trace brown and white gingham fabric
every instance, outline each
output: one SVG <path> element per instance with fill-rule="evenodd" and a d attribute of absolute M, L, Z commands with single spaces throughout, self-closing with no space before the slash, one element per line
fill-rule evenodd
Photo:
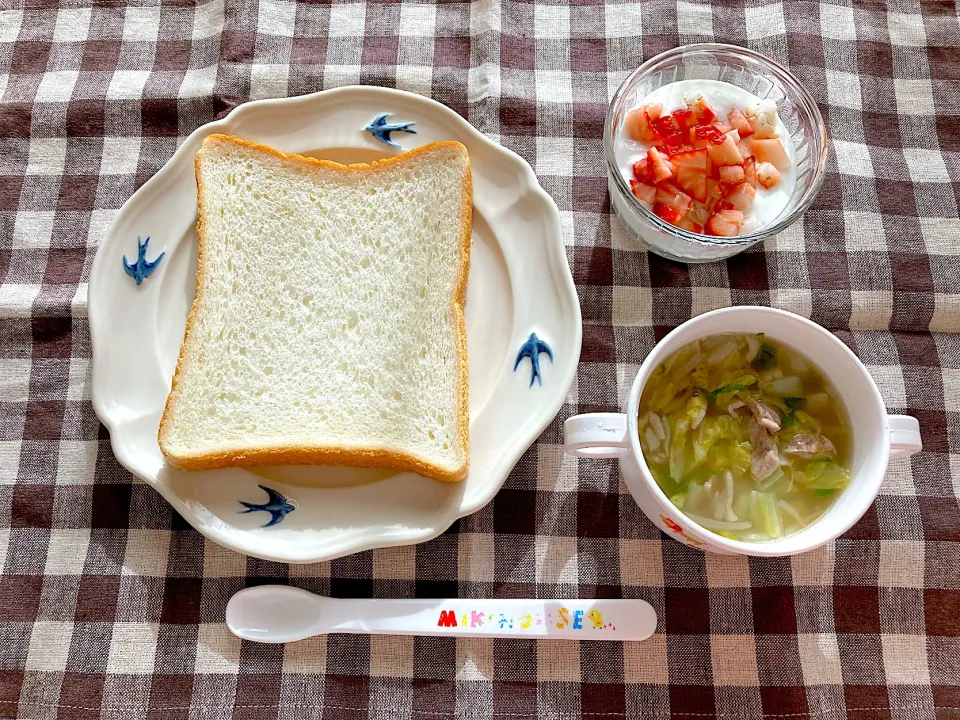
<path fill-rule="evenodd" d="M 172 2 L 6 0 L 0 17 L 0 718 L 115 720 L 485 718 L 725 718 L 919 719 L 960 716 L 960 335 L 960 27 L 956 7 L 946 0 L 805 0 L 586 2 L 347 2 L 296 4 L 288 0 Z M 86 313 L 87 277 L 98 242 L 120 205 L 169 158 L 186 134 L 250 99 L 299 94 L 351 83 L 379 84 L 429 95 L 455 109 L 484 133 L 526 158 L 561 210 L 567 250 L 583 310 L 584 340 L 578 378 L 560 415 L 520 462 L 493 503 L 428 544 L 365 553 L 313 566 L 289 566 L 246 558 L 207 542 L 116 462 L 90 404 L 90 337 Z M 892 463 L 879 499 L 859 524 L 829 547 L 794 558 L 763 560 L 700 554 L 660 535 L 626 494 L 614 463 L 567 458 L 560 449 L 562 421 L 576 412 L 617 410 L 643 357 L 667 330 L 698 312 L 731 304 L 768 304 L 797 311 L 834 330 L 868 364 L 891 410 L 919 416 L 926 450 L 911 459 Z M 725 263 L 686 267 L 639 252 L 610 213 L 600 141 L 607 100 L 627 73 L 655 54 L 683 43 L 711 40 L 747 45 L 789 66 L 819 101 L 832 138 L 827 182 L 806 218 L 774 241 Z M 641 597 L 659 614 L 658 634 L 642 644 L 332 636 L 279 647 L 240 643 L 223 626 L 225 602 L 235 590 L 261 582 L 285 582 L 338 597 Z"/>

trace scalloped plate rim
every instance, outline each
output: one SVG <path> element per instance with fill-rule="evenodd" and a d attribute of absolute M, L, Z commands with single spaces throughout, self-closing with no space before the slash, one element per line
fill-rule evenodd
<path fill-rule="evenodd" d="M 321 562 L 368 550 L 421 543 L 439 536 L 458 519 L 476 512 L 491 502 L 522 455 L 531 447 L 560 410 L 576 374 L 582 342 L 582 322 L 579 302 L 563 243 L 560 213 L 553 199 L 540 185 L 532 168 L 521 156 L 491 140 L 453 110 L 426 96 L 378 86 L 349 85 L 293 97 L 253 100 L 236 106 L 225 117 L 198 127 L 185 137 L 175 152 L 161 168 L 130 196 L 117 213 L 99 246 L 91 268 L 88 296 L 88 318 L 91 336 L 91 401 L 97 416 L 110 433 L 111 448 L 119 463 L 134 475 L 153 487 L 195 529 L 215 542 L 245 555 L 279 562 L 298 563 Z M 129 214 L 135 213 L 138 202 L 152 193 L 172 174 L 193 140 L 217 132 L 227 132 L 248 113 L 274 106 L 307 105 L 325 97 L 358 91 L 383 93 L 422 101 L 433 110 L 447 115 L 487 150 L 499 154 L 512 165 L 522 181 L 522 197 L 529 193 L 538 196 L 545 206 L 556 240 L 546 246 L 554 279 L 564 286 L 565 295 L 571 300 L 569 310 L 575 337 L 572 368 L 559 382 L 565 390 L 544 401 L 536 413 L 540 418 L 522 441 L 504 455 L 498 467 L 505 468 L 485 493 L 469 503 L 462 503 L 450 513 L 435 512 L 428 517 L 444 515 L 438 524 L 420 531 L 405 529 L 402 539 L 380 536 L 361 541 L 347 540 L 344 546 L 322 554 L 293 552 L 283 557 L 273 553 L 258 552 L 255 546 L 241 547 L 218 534 L 189 508 L 187 503 L 165 483 L 146 477 L 130 462 L 117 431 L 125 419 L 115 417 L 99 396 L 97 356 L 105 352 L 110 333 L 107 327 L 107 314 L 96 310 L 94 282 L 109 259 L 99 250 L 109 244 L 112 229 Z"/>

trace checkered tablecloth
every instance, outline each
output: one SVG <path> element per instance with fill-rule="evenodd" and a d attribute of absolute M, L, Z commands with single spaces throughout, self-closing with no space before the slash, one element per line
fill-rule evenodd
<path fill-rule="evenodd" d="M 139 3 L 104 0 L 7 0 L 0 17 L 0 717 L 137 720 L 232 718 L 667 718 L 923 718 L 960 716 L 960 331 L 960 30 L 956 6 L 943 0 L 804 0 L 588 2 L 367 2 L 296 4 L 287 0 Z M 250 99 L 300 94 L 350 83 L 380 84 L 428 95 L 450 106 L 489 136 L 527 159 L 561 210 L 567 251 L 583 309 L 584 343 L 577 381 L 559 417 L 520 462 L 493 503 L 433 541 L 306 566 L 288 566 L 243 557 L 203 540 L 151 489 L 120 468 L 90 405 L 90 346 L 85 283 L 97 245 L 121 204 L 170 157 L 185 135 Z M 925 450 L 908 461 L 893 462 L 875 506 L 848 534 L 818 551 L 784 560 L 703 555 L 662 536 L 638 511 L 612 462 L 565 460 L 560 447 L 560 424 L 573 413 L 617 410 L 641 360 L 663 333 L 696 313 L 731 304 L 768 304 L 800 312 L 833 330 L 866 362 L 892 411 L 916 415 L 923 427 Z M 727 262 L 687 268 L 640 252 L 611 216 L 600 141 L 607 100 L 625 75 L 656 53 L 686 42 L 715 40 L 750 46 L 789 66 L 819 101 L 832 138 L 826 183 L 807 217 L 775 240 Z M 634 644 L 332 636 L 279 647 L 240 643 L 223 626 L 225 602 L 235 590 L 261 582 L 285 582 L 340 597 L 642 597 L 660 615 L 657 635 Z"/>

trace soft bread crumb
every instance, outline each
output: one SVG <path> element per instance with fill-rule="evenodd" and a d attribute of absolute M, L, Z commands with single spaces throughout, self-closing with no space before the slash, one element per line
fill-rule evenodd
<path fill-rule="evenodd" d="M 435 143 L 373 165 L 342 165 L 283 153 L 229 136 L 213 135 L 205 139 L 197 158 L 200 252 L 197 291 L 159 434 L 160 448 L 171 464 L 187 470 L 262 464 L 337 464 L 410 470 L 441 480 L 461 480 L 468 470 L 468 396 L 466 338 L 463 310 L 469 254 L 472 195 L 468 154 L 458 142 Z"/>

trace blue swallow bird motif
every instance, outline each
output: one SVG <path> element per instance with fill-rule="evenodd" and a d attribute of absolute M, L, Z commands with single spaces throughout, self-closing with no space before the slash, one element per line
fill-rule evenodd
<path fill-rule="evenodd" d="M 391 139 L 391 133 L 395 131 L 401 131 L 413 134 L 417 132 L 410 128 L 416 123 L 412 122 L 401 124 L 388 124 L 386 120 L 390 113 L 382 113 L 364 129 L 369 132 L 378 140 L 388 145 L 398 149 L 402 149 L 400 145 Z"/>
<path fill-rule="evenodd" d="M 535 378 L 542 387 L 542 377 L 540 372 L 539 357 L 540 353 L 546 353 L 553 363 L 553 355 L 551 349 L 548 344 L 540 340 L 535 333 L 531 333 L 527 341 L 522 345 L 515 362 L 514 371 L 516 371 L 521 361 L 525 357 L 530 357 L 532 373 L 529 387 L 532 387 Z"/>
<path fill-rule="evenodd" d="M 277 524 L 283 520 L 287 514 L 297 509 L 289 503 L 284 495 L 274 490 L 262 485 L 257 485 L 268 494 L 268 502 L 260 504 L 243 501 L 237 501 L 248 509 L 237 512 L 240 514 L 244 514 L 256 511 L 264 511 L 270 513 L 271 519 L 261 527 L 266 528 Z"/>
<path fill-rule="evenodd" d="M 138 255 L 135 263 L 130 263 L 124 254 L 123 259 L 123 264 L 125 272 L 134 279 L 139 286 L 145 279 L 151 275 L 165 255 L 165 252 L 161 252 L 159 256 L 153 261 L 147 261 L 146 256 L 147 248 L 150 239 L 149 235 L 142 243 L 138 236 Z"/>

